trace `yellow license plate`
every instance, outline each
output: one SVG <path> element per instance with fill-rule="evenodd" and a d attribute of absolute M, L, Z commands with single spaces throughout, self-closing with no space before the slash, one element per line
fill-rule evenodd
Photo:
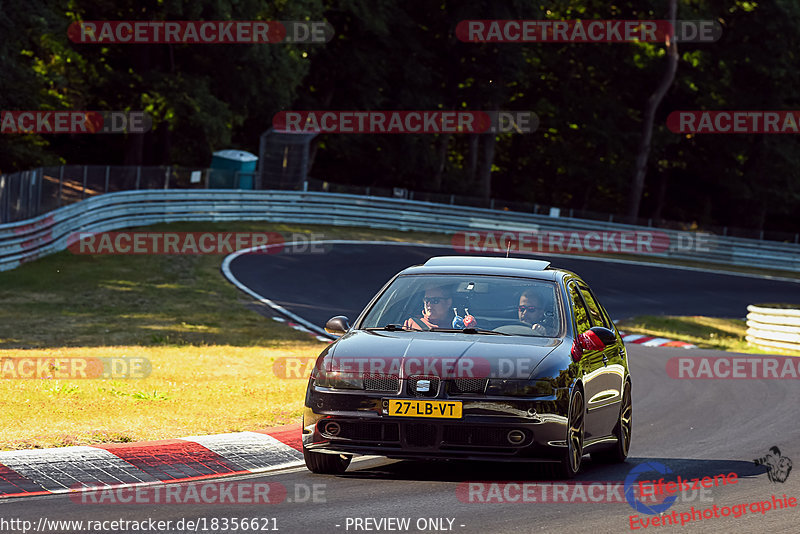
<path fill-rule="evenodd" d="M 462 403 L 458 401 L 413 400 L 403 400 L 389 399 L 388 415 L 393 416 L 418 417 L 435 418 L 450 418 L 454 419 L 462 417 Z"/>

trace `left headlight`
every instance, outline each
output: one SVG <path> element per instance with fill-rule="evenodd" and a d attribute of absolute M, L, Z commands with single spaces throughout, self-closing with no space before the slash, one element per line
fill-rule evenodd
<path fill-rule="evenodd" d="M 530 397 L 553 396 L 555 388 L 551 380 L 544 379 L 530 380 L 506 379 L 490 379 L 487 385 L 486 392 L 486 396 L 509 396 Z"/>

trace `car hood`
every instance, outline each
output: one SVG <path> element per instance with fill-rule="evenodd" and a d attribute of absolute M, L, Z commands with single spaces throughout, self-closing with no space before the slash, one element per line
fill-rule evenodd
<path fill-rule="evenodd" d="M 338 340 L 327 354 L 324 364 L 326 371 L 335 371 L 363 374 L 388 374 L 403 377 L 414 375 L 438 376 L 444 378 L 499 378 L 528 379 L 542 360 L 563 342 L 561 338 L 554 338 L 472 334 L 437 332 L 413 332 L 369 331 L 359 330 L 350 332 Z"/>

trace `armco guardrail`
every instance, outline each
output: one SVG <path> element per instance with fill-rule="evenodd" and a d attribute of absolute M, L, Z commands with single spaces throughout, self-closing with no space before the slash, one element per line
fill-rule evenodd
<path fill-rule="evenodd" d="M 786 306 L 750 305 L 748 307 L 746 340 L 751 344 L 767 349 L 782 348 L 796 351 L 800 351 L 800 308 L 793 308 Z"/>
<path fill-rule="evenodd" d="M 699 261 L 728 265 L 753 265 L 800 272 L 800 245 L 720 236 L 578 219 L 446 205 L 399 199 L 316 192 L 219 190 L 141 190 L 116 192 L 95 196 L 25 221 L 0 225 L 0 270 L 7 270 L 47 254 L 67 249 L 67 237 L 77 232 L 98 232 L 165 222 L 188 221 L 226 221 L 251 220 L 369 227 L 396 230 L 409 230 L 450 233 L 476 231 L 529 232 L 558 231 L 605 232 L 640 231 L 668 236 L 669 246 L 651 256 Z"/>

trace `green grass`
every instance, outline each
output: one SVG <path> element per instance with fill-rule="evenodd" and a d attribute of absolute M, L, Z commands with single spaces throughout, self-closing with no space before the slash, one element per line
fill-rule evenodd
<path fill-rule="evenodd" d="M 701 348 L 717 349 L 726 351 L 762 354 L 783 354 L 800 356 L 800 352 L 789 351 L 778 349 L 765 350 L 749 345 L 745 338 L 747 328 L 744 320 L 717 318 L 698 316 L 652 316 L 646 315 L 624 320 L 617 323 L 618 328 L 628 334 L 641 334 L 667 338 L 692 343 Z"/>
<path fill-rule="evenodd" d="M 64 251 L 0 274 L 0 300 L 4 305 L 0 311 L 0 348 L 44 348 L 121 345 L 199 345 L 274 346 L 282 341 L 307 339 L 306 335 L 263 318 L 251 309 L 256 305 L 222 276 L 220 270 L 223 255 L 79 255 Z M 202 225 L 203 231 L 265 231 L 299 233 L 312 231 L 330 238 L 398 240 L 431 240 L 435 236 L 397 232 L 390 234 L 360 229 L 297 227 L 280 224 L 246 223 L 210 223 Z M 198 223 L 178 223 L 146 227 L 148 231 L 197 231 Z"/>

